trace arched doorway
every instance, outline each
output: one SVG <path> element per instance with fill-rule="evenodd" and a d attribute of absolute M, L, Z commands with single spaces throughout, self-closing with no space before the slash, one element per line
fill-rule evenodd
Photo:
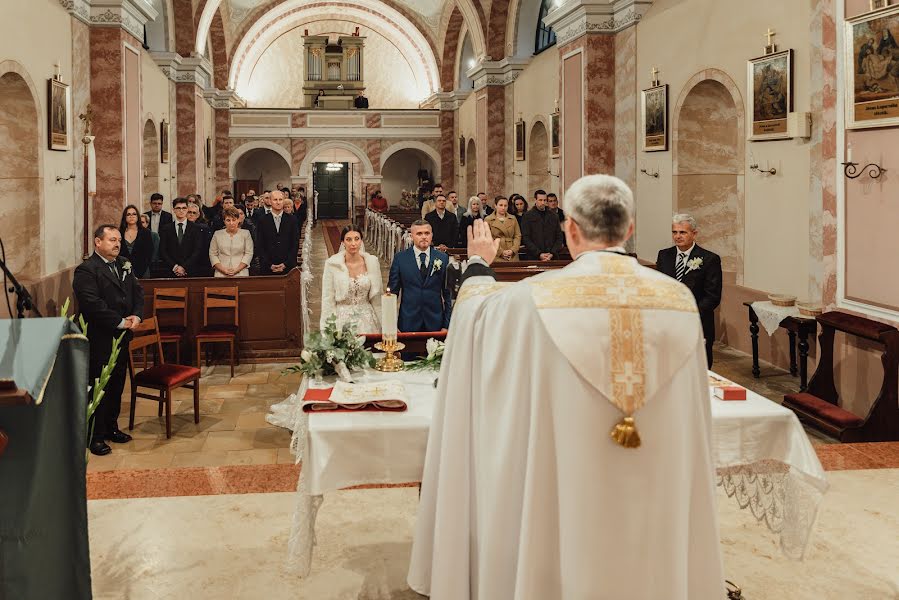
<path fill-rule="evenodd" d="M 32 281 L 41 277 L 42 242 L 41 238 L 42 206 L 41 198 L 42 190 L 39 166 L 41 141 L 39 116 L 36 99 L 28 83 L 18 72 L 9 71 L 0 76 L 0 178 L 4 183 L 4 192 L 0 198 L 0 236 L 4 243 L 8 268 L 22 281 Z M 0 302 L 0 317 L 7 317 L 6 302 Z"/>
<path fill-rule="evenodd" d="M 465 206 L 467 207 L 468 198 L 477 194 L 477 151 L 474 139 L 469 139 L 467 146 L 465 161 L 466 162 L 465 173 L 465 198 L 460 198 L 460 202 L 464 202 Z"/>
<path fill-rule="evenodd" d="M 674 208 L 676 212 L 688 212 L 696 218 L 699 228 L 698 243 L 721 255 L 723 270 L 734 272 L 738 283 L 742 283 L 743 275 L 744 214 L 743 179 L 743 122 L 742 101 L 735 85 L 724 74 L 712 79 L 703 77 L 692 86 L 686 86 L 686 95 L 682 96 L 675 113 L 673 132 L 674 138 Z"/>
<path fill-rule="evenodd" d="M 291 179 L 291 170 L 290 165 L 281 154 L 268 148 L 253 148 L 240 156 L 236 161 L 234 168 L 234 177 L 238 180 L 255 182 L 255 190 L 274 189 L 278 183 L 289 187 Z"/>
<path fill-rule="evenodd" d="M 528 155 L 528 196 L 538 189 L 549 191 L 549 140 L 545 125 L 540 121 L 536 121 L 531 129 L 527 145 Z"/>
<path fill-rule="evenodd" d="M 149 198 L 151 194 L 159 191 L 159 150 L 156 126 L 152 120 L 148 119 L 145 124 L 143 132 L 143 176 L 142 197 L 141 202 L 143 206 L 143 210 L 149 210 Z"/>
<path fill-rule="evenodd" d="M 434 178 L 435 166 L 434 160 L 422 150 L 414 148 L 404 148 L 392 153 L 382 162 L 381 172 L 382 176 L 381 187 L 382 193 L 391 205 L 399 205 L 403 189 L 412 193 L 417 189 L 419 171 L 426 170 L 432 177 L 431 181 L 439 181 Z M 444 189 L 448 192 L 449 188 Z"/>

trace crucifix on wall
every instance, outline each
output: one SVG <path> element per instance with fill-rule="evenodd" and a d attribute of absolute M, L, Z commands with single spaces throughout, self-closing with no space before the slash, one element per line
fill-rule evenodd
<path fill-rule="evenodd" d="M 767 44 L 764 51 L 766 56 L 777 52 L 777 46 L 773 43 L 773 39 L 777 33 L 769 27 L 766 33 L 767 39 Z"/>
<path fill-rule="evenodd" d="M 658 76 L 660 72 L 657 67 L 653 67 L 651 71 L 651 87 L 655 87 L 659 86 L 660 82 Z"/>

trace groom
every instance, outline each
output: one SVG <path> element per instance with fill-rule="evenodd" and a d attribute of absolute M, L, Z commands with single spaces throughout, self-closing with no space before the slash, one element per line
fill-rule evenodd
<path fill-rule="evenodd" d="M 400 295 L 398 330 L 405 332 L 436 331 L 448 329 L 451 312 L 451 295 L 445 284 L 446 267 L 449 259 L 448 255 L 431 246 L 432 230 L 430 223 L 420 218 L 411 224 L 410 231 L 413 241 L 413 247 L 398 253 L 394 257 L 390 271 L 388 285 L 392 293 Z"/>

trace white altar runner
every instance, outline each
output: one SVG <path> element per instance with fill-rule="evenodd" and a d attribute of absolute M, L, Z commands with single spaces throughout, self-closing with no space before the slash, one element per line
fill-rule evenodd
<path fill-rule="evenodd" d="M 420 482 L 423 471 L 427 441 L 436 394 L 434 383 L 436 372 L 383 373 L 367 370 L 364 381 L 400 379 L 406 387 L 410 405 L 406 412 L 354 412 L 306 414 L 298 408 L 307 386 L 305 377 L 297 395 L 272 408 L 277 416 L 269 421 L 294 429 L 292 447 L 302 465 L 289 551 L 290 564 L 303 576 L 309 573 L 315 539 L 315 516 L 324 494 L 344 488 L 366 484 L 395 484 Z M 782 550 L 791 558 L 801 558 L 808 542 L 819 504 L 828 486 L 822 466 L 802 427 L 793 412 L 747 389 L 747 401 L 725 401 L 712 397 L 713 438 L 719 485 L 744 508 L 750 509 L 756 518 L 779 536 Z"/>

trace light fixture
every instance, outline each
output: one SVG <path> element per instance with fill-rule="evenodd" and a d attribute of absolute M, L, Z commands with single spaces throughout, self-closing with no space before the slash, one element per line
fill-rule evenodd
<path fill-rule="evenodd" d="M 330 172 L 338 171 L 342 169 L 343 167 L 342 163 L 332 162 L 330 162 L 326 164 L 326 170 Z"/>

